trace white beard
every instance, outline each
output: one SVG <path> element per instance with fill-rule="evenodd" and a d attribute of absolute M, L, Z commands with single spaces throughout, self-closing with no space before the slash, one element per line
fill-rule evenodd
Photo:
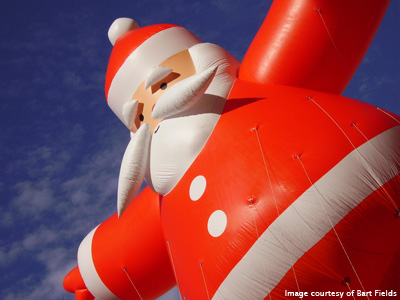
<path fill-rule="evenodd" d="M 216 67 L 218 67 L 217 71 L 211 83 L 198 100 L 195 99 L 194 104 L 186 107 L 184 111 L 173 114 L 161 121 L 159 125 L 154 131 L 151 143 L 148 165 L 145 178 L 148 185 L 155 191 L 161 195 L 169 193 L 176 185 L 201 151 L 212 132 L 223 110 L 226 100 L 237 74 L 239 63 L 223 49 L 216 45 L 203 43 L 196 45 L 189 49 L 191 56 L 196 68 L 196 74 L 200 74 Z M 190 80 L 190 77 L 178 83 L 182 85 Z M 170 92 L 173 92 L 173 85 Z M 159 102 L 163 101 L 160 97 Z"/>
<path fill-rule="evenodd" d="M 145 177 L 147 184 L 157 193 L 164 195 L 171 191 L 179 181 L 198 155 L 211 134 L 223 110 L 226 100 L 237 74 L 239 64 L 232 56 L 219 46 L 206 43 L 193 46 L 189 50 L 196 69 L 196 75 L 187 78 L 168 88 L 154 107 L 155 117 L 164 118 L 154 130 L 152 139 L 142 139 L 145 144 L 140 147 L 127 147 L 136 153 L 125 153 L 121 166 L 120 179 L 118 193 L 118 211 L 120 215 L 134 198 Z M 140 166 L 141 170 L 129 170 L 134 166 Z M 135 178 L 129 178 L 129 174 L 137 174 Z M 136 149 L 147 149 L 139 154 Z M 135 161 L 129 161 L 129 157 L 134 157 Z M 135 139 L 136 134 L 131 138 Z"/>

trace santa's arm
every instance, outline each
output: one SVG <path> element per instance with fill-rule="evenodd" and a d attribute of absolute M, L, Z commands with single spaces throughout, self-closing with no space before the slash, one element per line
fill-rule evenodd
<path fill-rule="evenodd" d="M 78 267 L 76 267 L 68 273 L 65 277 L 63 281 L 63 285 L 65 290 L 71 293 L 75 293 L 75 299 L 78 300 L 91 300 L 95 299 L 93 295 L 89 292 L 85 284 L 79 271 Z"/>
<path fill-rule="evenodd" d="M 274 0 L 269 12 L 261 27 L 244 58 L 239 73 L 239 78 L 243 80 L 257 83 L 286 85 L 329 92 L 337 94 L 342 93 L 362 59 L 375 34 L 389 4 L 390 0 Z"/>
<path fill-rule="evenodd" d="M 160 209 L 160 197 L 147 186 L 127 208 L 123 215 L 119 219 L 116 213 L 89 233 L 82 242 L 78 251 L 78 262 L 79 270 L 75 269 L 64 279 L 64 288 L 68 291 L 75 294 L 77 299 L 81 300 L 100 299 L 155 299 L 165 293 L 176 284 L 161 226 Z"/>

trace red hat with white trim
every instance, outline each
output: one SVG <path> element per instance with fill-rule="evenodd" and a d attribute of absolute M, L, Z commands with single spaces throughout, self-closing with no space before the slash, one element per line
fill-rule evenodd
<path fill-rule="evenodd" d="M 177 25 L 165 24 L 153 25 L 140 28 L 134 20 L 126 18 L 121 18 L 114 21 L 109 30 L 108 34 L 110 41 L 114 46 L 113 50 L 110 57 L 106 75 L 105 88 L 106 98 L 110 107 L 113 111 L 126 126 L 125 121 L 122 113 L 124 104 L 130 100 L 140 85 L 145 79 L 148 72 L 152 67 L 157 66 L 172 56 L 201 42 L 196 36 L 186 29 Z"/>

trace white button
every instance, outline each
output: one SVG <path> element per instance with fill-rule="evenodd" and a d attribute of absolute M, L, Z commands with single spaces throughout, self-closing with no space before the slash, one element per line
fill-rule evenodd
<path fill-rule="evenodd" d="M 190 199 L 193 201 L 198 201 L 205 191 L 206 187 L 206 180 L 204 176 L 200 175 L 193 179 L 193 180 L 190 186 L 189 195 L 190 193 Z"/>
<path fill-rule="evenodd" d="M 208 223 L 208 230 L 210 235 L 214 237 L 218 237 L 219 236 L 225 231 L 227 224 L 227 217 L 225 213 L 221 210 L 216 210 L 218 211 L 213 212 L 209 218 Z"/>

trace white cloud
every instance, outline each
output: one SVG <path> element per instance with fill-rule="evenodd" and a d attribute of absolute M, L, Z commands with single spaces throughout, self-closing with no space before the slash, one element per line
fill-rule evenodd
<path fill-rule="evenodd" d="M 3 294 L 4 299 L 21 300 L 54 299 L 73 299 L 72 295 L 65 292 L 61 284 L 64 277 L 69 270 L 73 268 L 75 263 L 71 258 L 67 250 L 63 248 L 51 248 L 42 251 L 34 257 L 36 259 L 42 263 L 45 267 L 45 275 L 38 280 L 32 277 L 35 275 L 27 273 L 25 278 L 21 278 L 21 281 L 25 283 L 24 285 L 32 288 L 30 288 L 8 291 Z"/>
<path fill-rule="evenodd" d="M 12 213 L 9 211 L 2 211 L 0 219 L 0 227 L 4 228 L 8 228 L 14 225 L 14 219 Z"/>
<path fill-rule="evenodd" d="M 20 243 L 15 242 L 13 243 L 12 243 L 6 247 L 4 247 L 0 248 L 0 266 L 4 267 L 9 265 L 13 263 L 21 253 L 22 253 L 23 249 Z"/>
<path fill-rule="evenodd" d="M 43 249 L 47 247 L 55 242 L 59 239 L 59 234 L 57 231 L 51 230 L 47 228 L 39 228 L 33 233 L 27 235 L 22 241 L 23 248 L 27 250 Z"/>
<path fill-rule="evenodd" d="M 17 197 L 13 199 L 11 204 L 18 212 L 24 216 L 31 216 L 35 218 L 39 218 L 41 213 L 47 210 L 50 210 L 54 204 L 53 193 L 52 189 L 48 184 L 47 180 L 42 181 L 44 182 L 39 182 L 38 184 L 27 181 L 17 183 L 14 187 L 18 192 Z"/>
<path fill-rule="evenodd" d="M 116 189 L 120 163 L 124 149 L 129 139 L 129 134 L 120 134 L 114 129 L 104 128 L 98 134 L 102 137 L 93 145 L 87 145 L 86 133 L 78 123 L 65 133 L 69 137 L 38 147 L 29 145 L 21 151 L 24 155 L 17 160 L 9 163 L 6 173 L 9 178 L 19 177 L 21 181 L 11 185 L 12 196 L 6 209 L 2 211 L 1 226 L 8 229 L 11 235 L 3 238 L 0 244 L 0 266 L 6 268 L 27 260 L 37 268 L 27 268 L 24 273 L 16 269 L 13 273 L 21 272 L 18 282 L 14 282 L 5 289 L 1 299 L 48 299 L 49 295 L 55 299 L 73 299 L 72 295 L 64 291 L 62 284 L 63 277 L 76 265 L 76 252 L 80 242 L 90 230 L 116 211 Z"/>

